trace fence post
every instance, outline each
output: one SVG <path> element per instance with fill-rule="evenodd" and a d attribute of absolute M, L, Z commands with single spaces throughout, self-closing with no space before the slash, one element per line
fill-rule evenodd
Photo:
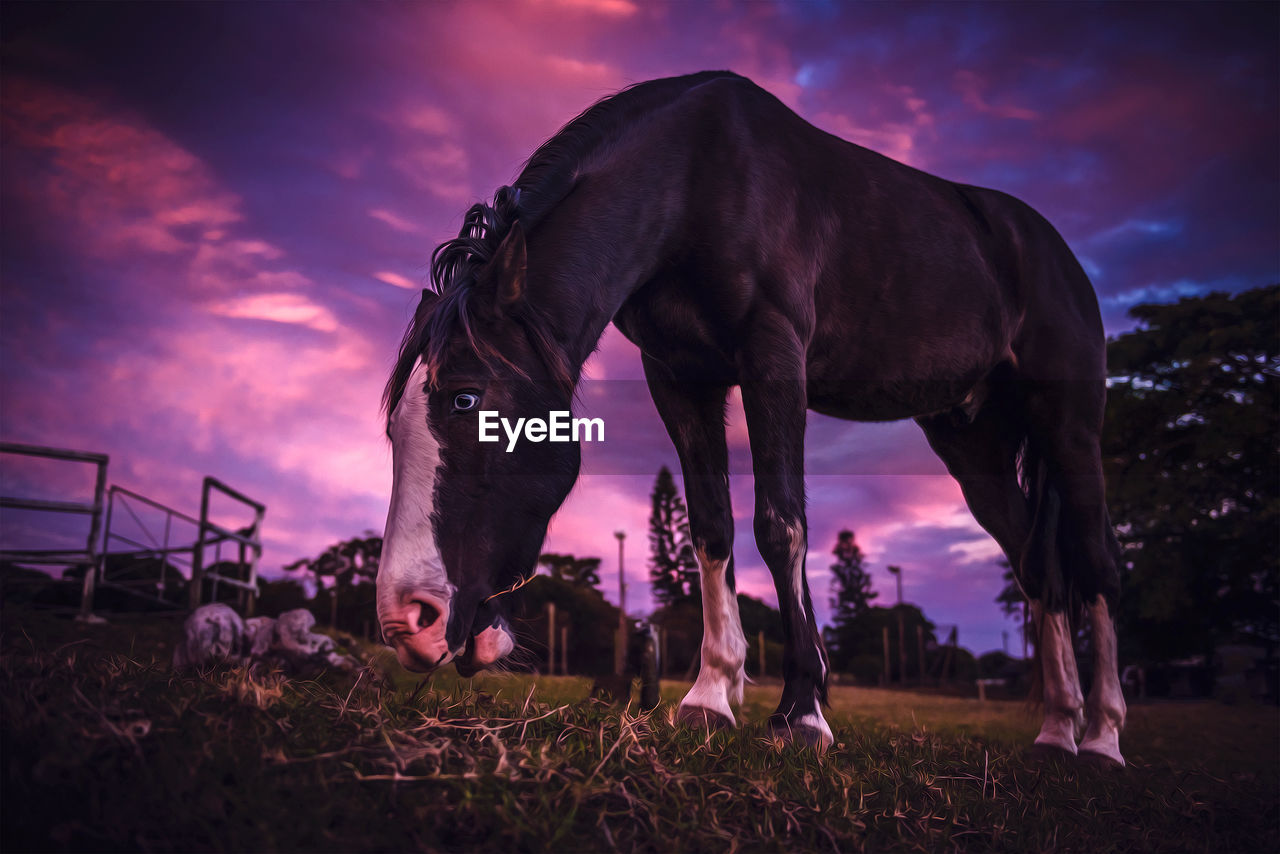
<path fill-rule="evenodd" d="M 556 608 L 554 602 L 547 602 L 548 616 L 548 671 L 549 675 L 555 675 L 555 655 L 556 637 L 555 639 Z"/>
<path fill-rule="evenodd" d="M 759 676 L 762 677 L 765 675 L 766 666 L 765 645 L 765 638 L 763 629 L 758 631 L 758 644 Z"/>
<path fill-rule="evenodd" d="M 922 625 L 917 625 L 917 642 L 919 659 L 918 664 L 919 677 L 921 685 L 925 684 L 926 676 L 925 647 L 924 636 L 924 629 Z"/>
<path fill-rule="evenodd" d="M 897 607 L 898 615 L 898 630 L 899 652 L 900 676 L 900 683 L 905 685 L 908 679 L 907 672 L 907 656 L 905 636 L 905 626 L 903 605 L 899 604 Z"/>
<path fill-rule="evenodd" d="M 888 626 L 884 626 L 882 630 L 883 656 L 883 683 L 886 687 L 890 684 L 891 678 L 890 651 L 890 635 Z"/>
<path fill-rule="evenodd" d="M 207 476 L 203 481 L 200 517 L 200 521 L 197 527 L 197 538 L 193 550 L 191 568 L 191 578 L 189 590 L 189 608 L 193 611 L 200 606 L 202 597 L 205 527 L 208 520 L 208 515 L 210 491 L 210 480 Z"/>

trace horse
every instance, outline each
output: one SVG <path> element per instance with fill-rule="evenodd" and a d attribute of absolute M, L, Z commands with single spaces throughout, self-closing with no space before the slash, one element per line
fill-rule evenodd
<path fill-rule="evenodd" d="M 376 592 L 380 626 L 404 666 L 423 672 L 453 662 L 464 675 L 495 664 L 515 648 L 502 599 L 533 571 L 549 521 L 577 479 L 581 452 L 577 442 L 523 442 L 511 447 L 477 442 L 478 412 L 523 418 L 569 409 L 584 364 L 610 322 L 639 347 L 649 391 L 679 456 L 701 581 L 704 627 L 698 676 L 678 708 L 678 720 L 701 727 L 736 727 L 747 652 L 736 601 L 725 414 L 727 394 L 740 387 L 755 483 L 754 535 L 775 584 L 784 630 L 784 690 L 767 726 L 779 737 L 824 751 L 834 740 L 826 718 L 829 666 L 805 574 L 807 532 L 803 453 L 807 410 L 861 422 L 914 418 L 958 485 L 974 517 L 1002 548 L 1030 605 L 1045 716 L 1033 749 L 1124 763 L 1118 744 L 1126 710 L 1119 682 L 1113 619 L 1119 591 L 1118 548 L 1105 503 L 1099 438 L 1105 401 L 1105 342 L 1095 291 L 1061 235 L 1031 207 L 1007 194 L 938 178 L 821 131 L 742 75 L 713 71 L 640 83 L 595 103 L 534 151 L 515 181 L 467 211 L 458 237 L 440 244 L 431 257 L 431 280 L 404 335 L 383 397 L 395 473 Z M 1090 694 L 1083 698 L 1073 650 L 1076 627 L 1087 615 L 1095 660 Z"/>

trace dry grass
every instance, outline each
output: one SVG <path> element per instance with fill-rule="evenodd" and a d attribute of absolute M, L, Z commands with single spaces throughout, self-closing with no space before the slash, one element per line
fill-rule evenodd
<path fill-rule="evenodd" d="M 0 671 L 4 795 L 3 848 L 98 850 L 753 850 L 1262 851 L 1279 844 L 1276 711 L 1197 704 L 1135 708 L 1126 745 L 1134 764 L 1123 773 L 1105 773 L 1071 763 L 1028 765 L 1021 751 L 1036 727 L 1019 705 L 839 688 L 829 715 L 839 743 L 825 756 L 773 742 L 760 725 L 778 695 L 777 685 L 749 687 L 744 728 L 710 735 L 674 726 L 670 702 L 649 715 L 618 711 L 586 699 L 588 680 L 510 676 L 462 680 L 448 673 L 420 681 L 381 662 L 357 677 L 298 681 L 226 668 L 178 677 L 167 666 L 175 626 L 117 624 L 85 629 L 34 615 L 6 615 Z M 672 683 L 663 696 L 677 699 L 683 687 Z"/>

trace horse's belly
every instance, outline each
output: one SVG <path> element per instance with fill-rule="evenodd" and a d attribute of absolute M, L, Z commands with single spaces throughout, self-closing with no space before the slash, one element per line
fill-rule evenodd
<path fill-rule="evenodd" d="M 837 381 L 810 380 L 808 384 L 808 404 L 810 409 L 825 415 L 854 421 L 890 421 L 920 416 L 952 409 L 963 404 L 974 388 L 977 377 L 947 379 L 882 381 L 841 380 Z"/>

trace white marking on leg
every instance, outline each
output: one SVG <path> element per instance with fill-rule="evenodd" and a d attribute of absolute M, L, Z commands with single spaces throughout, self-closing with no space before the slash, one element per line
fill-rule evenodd
<path fill-rule="evenodd" d="M 1093 680 L 1086 708 L 1086 728 L 1080 751 L 1102 755 L 1122 765 L 1126 764 L 1119 748 L 1119 735 L 1124 726 L 1127 710 L 1118 674 L 1118 660 L 1116 638 L 1113 621 L 1105 599 L 1099 595 L 1089 607 L 1092 645 L 1094 650 Z"/>
<path fill-rule="evenodd" d="M 1076 741 L 1083 723 L 1083 701 L 1076 665 L 1069 622 L 1065 613 L 1046 612 L 1040 603 L 1032 603 L 1034 624 L 1038 627 L 1040 642 L 1039 652 L 1043 677 L 1045 716 L 1041 731 L 1035 740 L 1036 744 L 1050 746 L 1076 754 Z"/>
<path fill-rule="evenodd" d="M 681 703 L 681 707 L 699 707 L 721 714 L 736 726 L 731 704 L 741 704 L 743 699 L 744 667 L 748 645 L 743 634 L 736 596 L 729 588 L 727 578 L 727 560 L 712 560 L 699 548 L 697 555 L 701 570 L 704 629 L 701 650 L 700 668 L 696 681 Z"/>
<path fill-rule="evenodd" d="M 800 617 L 807 625 L 808 617 L 804 604 L 804 565 L 807 543 L 803 527 L 798 522 L 786 525 L 789 543 L 788 566 L 792 591 L 796 601 Z"/>

